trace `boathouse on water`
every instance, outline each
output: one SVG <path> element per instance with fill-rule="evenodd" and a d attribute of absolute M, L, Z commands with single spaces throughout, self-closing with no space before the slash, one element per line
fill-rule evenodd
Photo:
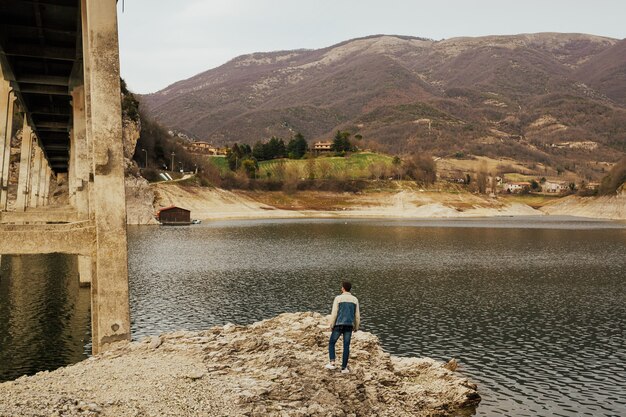
<path fill-rule="evenodd" d="M 157 215 L 157 219 L 161 224 L 166 225 L 187 225 L 191 224 L 191 214 L 190 210 L 174 206 L 170 206 L 158 210 Z"/>

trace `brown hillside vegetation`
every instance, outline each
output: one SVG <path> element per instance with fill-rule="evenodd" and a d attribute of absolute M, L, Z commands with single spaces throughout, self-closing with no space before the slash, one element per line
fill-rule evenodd
<path fill-rule="evenodd" d="M 480 155 L 512 158 L 593 171 L 593 161 L 616 162 L 626 152 L 626 79 L 624 75 L 626 42 L 592 35 L 547 33 L 530 35 L 459 38 L 440 41 L 398 36 L 376 36 L 348 41 L 325 49 L 257 53 L 239 57 L 220 67 L 174 84 L 159 92 L 141 97 L 146 109 L 168 127 L 216 144 L 238 142 L 253 143 L 273 136 L 288 138 L 300 131 L 310 140 L 329 138 L 338 128 L 362 135 L 365 144 L 395 153 L 424 150 L 440 156 L 460 151 Z M 596 171 L 595 178 L 602 176 L 604 172 Z"/>
<path fill-rule="evenodd" d="M 626 38 L 599 54 L 583 66 L 576 72 L 576 76 L 592 87 L 604 92 L 607 96 L 619 103 L 626 106 Z"/>
<path fill-rule="evenodd" d="M 600 194 L 611 195 L 616 194 L 623 188 L 626 183 L 626 158 L 615 165 L 606 177 L 603 178 L 600 190 Z"/>

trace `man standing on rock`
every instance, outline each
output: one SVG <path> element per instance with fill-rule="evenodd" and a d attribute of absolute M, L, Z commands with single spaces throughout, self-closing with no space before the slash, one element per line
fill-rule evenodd
<path fill-rule="evenodd" d="M 359 300 L 350 293 L 351 287 L 351 283 L 346 281 L 342 283 L 342 294 L 335 298 L 332 309 L 330 323 L 331 334 L 329 344 L 329 354 L 330 362 L 325 367 L 331 370 L 336 369 L 335 360 L 336 356 L 335 351 L 335 345 L 341 335 L 343 335 L 343 349 L 341 371 L 343 374 L 349 373 L 348 364 L 350 344 L 353 331 L 358 331 L 360 321 Z"/>

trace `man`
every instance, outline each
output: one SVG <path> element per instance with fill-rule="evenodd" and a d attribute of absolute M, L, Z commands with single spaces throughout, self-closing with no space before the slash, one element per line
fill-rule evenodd
<path fill-rule="evenodd" d="M 336 369 L 335 360 L 335 345 L 340 336 L 343 336 L 343 352 L 342 357 L 341 372 L 345 374 L 350 372 L 347 366 L 349 357 L 349 353 L 352 331 L 358 331 L 360 321 L 359 300 L 351 294 L 351 283 L 346 281 L 342 283 L 342 294 L 335 298 L 332 309 L 330 323 L 331 334 L 329 344 L 329 354 L 330 362 L 325 367 L 331 370 Z"/>

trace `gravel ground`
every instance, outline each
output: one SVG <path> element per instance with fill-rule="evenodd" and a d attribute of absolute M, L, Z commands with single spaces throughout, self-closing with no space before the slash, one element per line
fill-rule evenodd
<path fill-rule="evenodd" d="M 354 333 L 351 355 L 351 373 L 346 375 L 339 372 L 326 370 L 328 333 L 326 317 L 316 313 L 296 313 L 283 315 L 247 326 L 228 325 L 199 332 L 180 332 L 147 338 L 143 341 L 121 345 L 103 354 L 68 367 L 0 384 L 0 416 L 109 416 L 113 417 L 142 416 L 439 416 L 471 414 L 480 399 L 475 386 L 461 375 L 446 368 L 443 364 L 430 359 L 397 358 L 385 353 L 374 335 L 364 332 Z"/>

